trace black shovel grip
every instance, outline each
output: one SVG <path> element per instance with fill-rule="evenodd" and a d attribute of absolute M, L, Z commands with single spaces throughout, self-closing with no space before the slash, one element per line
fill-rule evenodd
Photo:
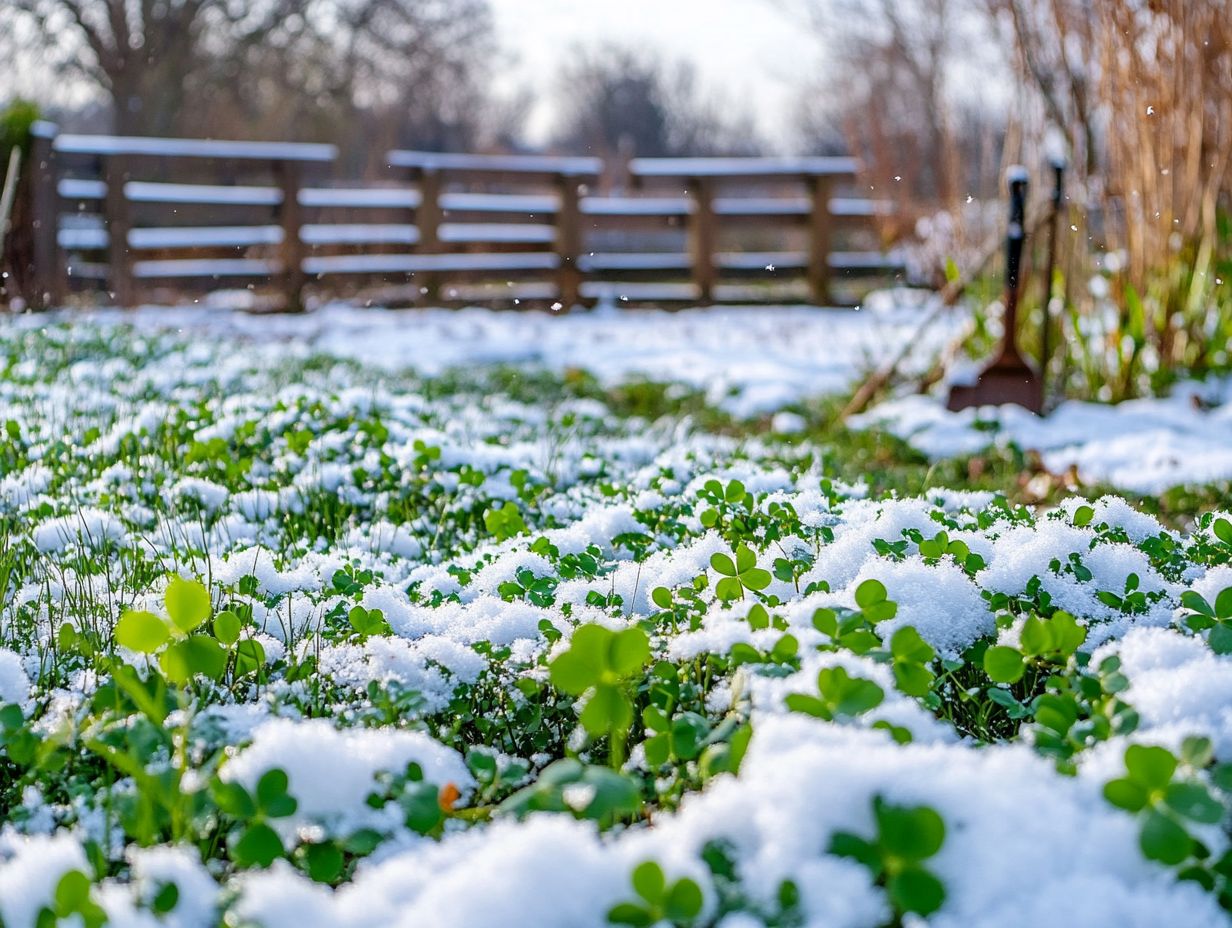
<path fill-rule="evenodd" d="M 1026 171 L 1022 169 L 1011 169 L 1009 173 L 1010 211 L 1007 237 L 1006 268 L 1006 287 L 1009 294 L 1017 294 L 1025 234 L 1025 205 L 1028 182 Z"/>

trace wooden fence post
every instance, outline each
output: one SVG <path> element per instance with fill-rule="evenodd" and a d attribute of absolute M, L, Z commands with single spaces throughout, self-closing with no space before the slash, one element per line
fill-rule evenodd
<path fill-rule="evenodd" d="M 55 124 L 39 122 L 32 127 L 29 163 L 25 172 L 30 184 L 29 214 L 31 231 L 30 252 L 30 292 L 26 294 L 27 301 L 33 308 L 50 308 L 60 304 L 65 293 L 66 275 L 58 242 L 58 200 L 55 155 L 53 145 L 57 130 Z"/>
<path fill-rule="evenodd" d="M 829 207 L 832 180 L 826 175 L 816 175 L 809 179 L 811 202 L 809 225 L 809 252 L 807 276 L 811 298 L 817 306 L 828 306 L 831 300 L 829 256 L 831 244 L 832 218 Z"/>
<path fill-rule="evenodd" d="M 415 222 L 418 233 L 418 253 L 425 255 L 440 254 L 439 230 L 442 217 L 440 202 L 442 179 L 439 169 L 428 167 L 419 170 L 419 181 L 420 203 L 415 215 Z M 431 272 L 419 272 L 419 288 L 415 303 L 422 305 L 433 305 L 440 301 L 440 276 Z"/>
<path fill-rule="evenodd" d="M 125 156 L 118 154 L 110 154 L 103 157 L 102 174 L 106 187 L 103 216 L 108 237 L 108 286 L 115 304 L 123 308 L 136 307 L 137 299 L 129 240 L 131 224 L 128 200 L 124 189 L 129 175 Z"/>
<path fill-rule="evenodd" d="M 305 248 L 302 240 L 303 210 L 299 200 L 302 183 L 301 166 L 298 162 L 287 160 L 273 161 L 273 170 L 282 194 L 278 214 L 282 232 L 282 241 L 280 252 L 284 298 L 284 312 L 302 312 L 304 308 L 304 290 L 307 282 L 304 269 Z"/>
<path fill-rule="evenodd" d="M 579 304 L 582 274 L 578 262 L 581 249 L 581 218 L 579 206 L 579 183 L 577 177 L 561 174 L 557 179 L 559 202 L 556 223 L 555 251 L 560 260 L 558 275 L 558 297 L 563 311 L 568 311 Z"/>
<path fill-rule="evenodd" d="M 713 188 L 708 178 L 692 178 L 688 183 L 688 190 L 693 202 L 694 209 L 690 218 L 689 239 L 693 281 L 697 288 L 699 305 L 709 305 L 712 301 L 716 276 L 715 251 L 717 228 L 713 200 Z"/>

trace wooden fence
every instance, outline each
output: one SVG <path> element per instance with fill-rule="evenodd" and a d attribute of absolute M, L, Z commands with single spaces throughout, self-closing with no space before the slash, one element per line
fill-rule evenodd
<path fill-rule="evenodd" d="M 118 137 L 57 134 L 44 124 L 36 134 L 29 184 L 35 303 L 58 305 L 71 293 L 106 291 L 117 305 L 178 298 L 191 291 L 243 286 L 278 296 L 283 309 L 300 309 L 310 293 L 333 295 L 376 288 L 389 300 L 434 304 L 476 300 L 545 303 L 564 308 L 605 299 L 658 303 L 769 302 L 851 303 L 869 284 L 900 274 L 902 262 L 878 249 L 872 220 L 884 205 L 852 194 L 857 164 L 847 157 L 634 159 L 616 172 L 596 158 L 388 152 L 388 176 L 382 183 L 342 184 L 331 176 L 337 153 L 332 145 Z"/>

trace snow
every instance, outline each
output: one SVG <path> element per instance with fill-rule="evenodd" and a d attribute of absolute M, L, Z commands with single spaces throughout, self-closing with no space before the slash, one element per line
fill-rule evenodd
<path fill-rule="evenodd" d="M 109 311 L 91 312 L 87 318 L 102 324 L 125 322 L 146 330 L 169 327 L 198 336 L 272 339 L 390 369 L 412 367 L 429 374 L 476 364 L 538 364 L 557 371 L 583 367 L 610 384 L 638 375 L 665 381 L 681 381 L 706 390 L 712 399 L 738 416 L 758 416 L 812 397 L 841 391 L 913 335 L 916 319 L 911 313 L 762 307 L 678 311 L 626 310 L 617 314 L 573 313 L 557 317 L 496 312 L 479 308 L 401 312 L 334 305 L 301 317 L 258 317 L 212 308 L 144 309 L 122 314 Z M 311 273 L 330 273 L 373 268 L 407 271 L 437 268 L 433 256 L 375 255 L 308 258 Z M 550 254 L 460 256 L 458 260 L 504 266 L 541 266 Z M 920 367 L 926 366 L 949 336 L 941 324 L 912 353 Z M 612 284 L 617 294 L 630 288 Z"/>
<path fill-rule="evenodd" d="M 869 561 L 855 577 L 844 598 L 849 606 L 854 607 L 855 589 L 866 579 L 878 579 L 886 586 L 888 597 L 899 605 L 897 615 L 879 625 L 879 632 L 888 640 L 899 628 L 911 626 L 944 657 L 957 657 L 967 646 L 994 631 L 993 618 L 977 586 L 960 567 L 951 562 L 929 565 L 915 556 L 901 562 Z"/>
<path fill-rule="evenodd" d="M 632 176 L 647 178 L 690 178 L 707 177 L 740 179 L 751 177 L 796 177 L 803 178 L 818 175 L 852 175 L 858 166 L 854 159 L 842 157 L 779 157 L 745 158 L 700 157 L 696 158 L 634 158 L 628 167 Z"/>
<path fill-rule="evenodd" d="M 178 847 L 162 846 L 134 850 L 130 855 L 134 878 L 132 887 L 138 899 L 147 905 L 166 884 L 174 884 L 178 892 L 177 904 L 162 922 L 172 928 L 207 928 L 216 923 L 214 915 L 219 893 L 218 887 L 193 851 Z"/>
<path fill-rule="evenodd" d="M 275 187 L 232 185 L 212 185 L 130 181 L 124 185 L 125 195 L 131 202 L 225 205 L 276 206 L 282 202 L 282 191 Z"/>
<path fill-rule="evenodd" d="M 328 833 L 344 836 L 367 827 L 378 828 L 391 824 L 390 812 L 397 820 L 396 807 L 371 808 L 366 801 L 370 793 L 379 791 L 377 773 L 402 774 L 411 762 L 420 765 L 425 782 L 443 786 L 451 784 L 466 792 L 474 783 L 460 756 L 418 731 L 383 732 L 359 730 L 338 730 L 326 719 L 298 721 L 275 719 L 256 727 L 251 745 L 241 751 L 223 767 L 222 776 L 228 782 L 238 782 L 252 793 L 262 775 L 275 767 L 288 774 L 288 792 L 299 801 L 295 815 L 273 822 L 288 843 L 298 829 L 312 825 L 323 827 Z"/>
<path fill-rule="evenodd" d="M 1012 527 L 995 539 L 985 572 L 980 573 L 980 584 L 1010 595 L 1024 592 L 1033 577 L 1039 577 L 1041 589 L 1048 593 L 1057 607 L 1100 624 L 1088 630 L 1087 648 L 1111 636 L 1123 634 L 1130 626 L 1143 624 L 1166 625 L 1172 620 L 1172 610 L 1163 599 L 1143 615 L 1130 617 L 1101 602 L 1097 594 L 1101 591 L 1122 594 L 1130 574 L 1138 576 L 1141 591 L 1179 596 L 1180 591 L 1160 577 L 1142 552 L 1130 545 L 1110 544 L 1093 545 L 1093 530 L 1075 528 L 1059 520 L 1049 520 L 1041 525 Z M 1074 556 L 1093 574 L 1089 580 L 1084 580 L 1064 569 Z M 1059 561 L 1060 572 L 1053 568 L 1054 561 Z"/>
<path fill-rule="evenodd" d="M 11 928 L 33 924 L 66 870 L 86 867 L 85 841 L 104 847 L 112 867 L 91 892 L 116 925 L 197 927 L 225 922 L 275 928 L 602 926 L 608 908 L 632 897 L 629 872 L 647 859 L 703 888 L 703 923 L 742 928 L 764 924 L 786 879 L 800 890 L 800 924 L 825 928 L 874 928 L 895 918 L 865 867 L 827 852 L 837 831 L 871 835 L 873 799 L 934 808 L 946 823 L 946 842 L 928 865 L 945 883 L 946 905 L 926 922 L 935 928 L 1227 926 L 1214 896 L 1140 853 L 1137 820 L 1101 797 L 1132 742 L 1177 746 L 1189 734 L 1211 737 L 1220 761 L 1232 756 L 1232 659 L 1178 626 L 1181 593 L 1192 588 L 1213 602 L 1232 574 L 1211 532 L 1173 533 L 1119 497 L 1067 501 L 1054 511 L 989 514 L 990 494 L 932 488 L 923 499 L 870 499 L 864 486 L 825 486 L 798 433 L 809 424 L 800 407 L 895 348 L 914 329 L 915 315 L 874 305 L 859 314 L 787 309 L 516 315 L 476 310 L 395 313 L 331 306 L 298 318 L 255 317 L 213 309 L 79 314 L 74 327 L 6 319 L 6 334 L 34 328 L 75 359 L 45 382 L 30 360 L 13 361 L 0 400 L 19 424 L 25 461 L 0 483 L 0 506 L 20 526 L 13 545 L 34 565 L 0 606 L 0 633 L 29 628 L 29 639 L 0 648 L 0 702 L 18 702 L 46 736 L 88 715 L 100 674 L 68 666 L 61 680 L 35 674 L 60 621 L 110 620 L 113 603 L 161 611 L 163 579 L 129 589 L 107 571 L 136 562 L 158 579 L 173 571 L 207 579 L 215 602 L 245 612 L 267 655 L 267 680 L 202 690 L 202 703 L 168 721 L 193 750 L 185 790 L 212 774 L 252 789 L 268 770 L 285 771 L 296 812 L 269 820 L 289 850 L 374 829 L 382 841 L 335 890 L 315 883 L 285 860 L 258 870 L 198 858 L 195 844 L 129 848 L 93 797 L 27 789 L 0 834 L 0 919 Z M 503 755 L 497 735 L 450 740 L 459 728 L 549 704 L 546 663 L 586 623 L 652 629 L 653 658 L 705 664 L 745 642 L 769 652 L 787 629 L 800 643 L 799 668 L 744 664 L 705 695 L 708 713 L 747 713 L 754 734 L 741 770 L 690 788 L 678 808 L 655 808 L 606 833 L 569 815 L 494 811 L 462 754 Z M 950 660 L 978 642 L 1013 641 L 1017 629 L 998 629 L 993 601 L 1038 587 L 1085 625 L 1093 664 L 1118 655 L 1141 728 L 1081 751 L 1069 776 L 1025 740 L 981 746 L 954 722 L 901 692 L 883 656 L 821 651 L 811 617 L 819 606 L 853 607 L 857 587 L 877 578 L 899 609 L 875 628 L 882 643 L 908 625 Z M 596 400 L 528 404 L 500 394 L 442 396 L 395 379 L 403 368 L 429 373 L 493 363 L 588 369 L 610 384 L 641 374 L 699 387 L 737 416 L 762 417 L 793 442 L 699 434 L 688 422 L 621 420 Z M 772 580 L 774 627 L 753 630 L 747 601 L 717 602 L 712 554 L 731 552 L 731 541 L 700 523 L 707 481 L 742 481 L 762 509 L 789 502 L 801 519 L 795 535 L 750 541 L 759 566 L 790 552 L 812 559 L 800 583 Z M 869 713 L 828 723 L 787 710 L 787 695 L 816 692 L 818 670 L 838 666 L 883 688 L 885 700 Z M 387 787 L 413 763 L 440 800 L 453 795 L 471 817 L 450 817 L 439 836 L 417 834 Z M 751 911 L 717 919 L 718 894 L 700 853 L 716 840 L 729 848 Z M 1226 421 L 1173 399 L 1087 412 L 1153 423 Z M 970 573 L 949 557 L 926 561 L 911 538 L 943 530 L 987 562 Z M 696 620 L 673 630 L 650 598 L 655 587 L 698 589 Z M 511 500 L 536 528 L 500 541 L 480 529 L 482 512 Z M 530 574 L 554 583 L 554 602 L 503 597 L 502 585 Z M 345 616 L 354 606 L 381 611 L 390 633 L 352 634 Z M 198 451 L 217 439 L 225 452 L 208 460 L 156 453 L 177 433 Z M 545 545 L 569 556 L 596 551 L 601 571 L 566 575 Z M 1072 411 L 1053 454 L 1099 437 Z M 1130 614 L 1098 597 L 1123 592 L 1132 574 L 1148 605 Z M 1002 410 L 1006 428 L 1046 439 L 1052 426 Z M 1148 556 L 1148 543 L 1162 535 L 1181 553 L 1181 567 Z M 156 917 L 149 904 L 167 881 L 179 888 L 174 910 Z M 85 348 L 101 337 L 123 342 L 122 356 L 99 360 Z M 285 676 L 286 658 L 312 660 L 308 679 Z M 617 540 L 634 532 L 651 538 L 644 558 Z M 476 691 L 489 718 L 461 717 Z M 535 778 L 552 753 L 537 754 L 520 784 Z M 908 730 L 912 743 L 898 744 L 878 721 Z M 627 769 L 654 779 L 637 747 Z M 585 748 L 566 720 L 559 740 Z M 1095 516 L 1081 527 L 1073 516 L 1088 504 Z M 363 427 L 377 417 L 386 432 L 378 439 Z M 311 520 L 318 536 L 288 534 Z M 1228 842 L 1213 829 L 1214 854 Z"/>
<path fill-rule="evenodd" d="M 739 197 L 720 197 L 714 199 L 714 212 L 721 216 L 808 216 L 813 205 L 810 199 L 802 197 L 779 197 L 773 198 L 743 196 Z M 842 201 L 833 199 L 827 204 L 831 212 L 845 209 L 844 202 L 851 202 L 865 204 L 873 201 Z M 873 215 L 870 210 L 863 212 L 846 212 L 845 215 Z"/>
<path fill-rule="evenodd" d="M 1232 755 L 1232 657 L 1214 655 L 1201 638 L 1183 636 L 1170 629 L 1143 628 L 1132 630 L 1117 642 L 1109 644 L 1096 653 L 1097 659 L 1109 654 L 1118 654 L 1131 685 L 1123 696 L 1139 713 L 1142 719 L 1141 734 L 1176 750 L 1185 737 L 1194 735 L 1212 738 L 1218 756 Z"/>
<path fill-rule="evenodd" d="M 346 924 L 334 914 L 331 895 L 327 889 L 299 878 L 285 861 L 277 861 L 270 869 L 241 877 L 239 881 L 243 894 L 235 911 L 243 921 L 269 928 L 305 928 L 309 926 L 334 924 L 340 926 Z"/>
<path fill-rule="evenodd" d="M 281 265 L 276 261 L 257 259 L 170 259 L 162 260 L 137 261 L 133 263 L 133 273 L 137 278 L 152 279 L 200 277 L 212 278 L 229 277 L 259 277 L 277 273 Z"/>
<path fill-rule="evenodd" d="M 602 160 L 596 158 L 528 155 L 483 155 L 397 150 L 387 153 L 390 166 L 424 170 L 469 172 L 485 172 L 515 174 L 563 174 L 569 176 L 598 176 L 603 170 Z"/>
<path fill-rule="evenodd" d="M 397 272 L 406 273 L 440 271 L 469 271 L 473 272 L 496 271 L 541 271 L 554 270 L 559 264 L 559 259 L 555 254 L 539 252 L 513 252 L 505 253 L 380 255 L 375 254 L 320 256 L 305 258 L 304 269 L 308 274 Z"/>
<path fill-rule="evenodd" d="M 947 824 L 946 843 L 930 865 L 947 886 L 947 906 L 927 923 L 944 928 L 1031 928 L 1042 923 L 1075 928 L 1103 925 L 1223 927 L 1228 922 L 1215 901 L 1195 884 L 1180 882 L 1142 859 L 1136 848 L 1135 822 L 1101 800 L 1098 780 L 1064 777 L 1024 746 L 971 750 L 946 743 L 898 746 L 882 733 L 822 725 L 809 719 L 780 715 L 761 718 L 739 779 L 720 780 L 652 830 L 601 842 L 590 825 L 539 814 L 519 825 L 508 821 L 415 847 L 361 870 L 351 885 L 331 896 L 283 868 L 243 879 L 239 911 L 269 928 L 322 924 L 353 926 L 401 925 L 482 928 L 507 925 L 512 911 L 528 924 L 550 928 L 603 923 L 597 914 L 630 896 L 626 875 L 639 860 L 656 859 L 672 877 L 686 873 L 705 882 L 693 859 L 707 841 L 722 839 L 736 850 L 747 890 L 769 903 L 782 879 L 793 879 L 802 891 L 808 925 L 857 927 L 884 923 L 889 913 L 862 867 L 823 852 L 835 831 L 872 832 L 871 796 L 906 805 L 927 804 L 940 811 Z M 1004 867 L 971 867 L 971 861 L 1003 861 Z"/>
<path fill-rule="evenodd" d="M 106 196 L 107 182 L 78 178 L 62 178 L 57 185 L 57 193 L 63 198 L 73 200 L 96 199 L 101 200 Z"/>
<path fill-rule="evenodd" d="M 680 197 L 613 197 L 591 197 L 581 198 L 580 209 L 584 215 L 605 216 L 639 216 L 660 217 L 687 216 L 694 210 L 691 199 Z"/>
<path fill-rule="evenodd" d="M 0 648 L 0 706 L 7 704 L 16 704 L 26 709 L 30 702 L 30 681 L 25 669 L 21 656 L 11 650 Z"/>
<path fill-rule="evenodd" d="M 310 245 L 365 244 L 415 244 L 420 238 L 416 227 L 404 224 L 306 224 L 301 227 L 300 234 L 301 241 Z"/>
<path fill-rule="evenodd" d="M 579 266 L 584 270 L 595 273 L 612 273 L 624 271 L 684 271 L 692 267 L 689 254 L 664 252 L 648 253 L 590 253 L 579 258 Z M 713 261 L 718 268 L 742 271 L 800 270 L 808 266 L 809 256 L 806 252 L 741 252 L 717 252 Z M 894 253 L 844 251 L 830 253 L 828 260 L 831 267 L 849 270 L 869 270 L 901 267 L 901 257 Z"/>
<path fill-rule="evenodd" d="M 106 248 L 109 240 L 109 233 L 104 228 L 62 228 L 57 233 L 57 243 L 60 248 L 68 250 L 90 250 Z"/>
<path fill-rule="evenodd" d="M 467 222 L 465 223 L 442 223 L 437 230 L 440 241 L 448 243 L 496 243 L 519 244 L 552 244 L 558 235 L 554 226 L 542 224 L 518 223 L 485 223 Z"/>
<path fill-rule="evenodd" d="M 446 212 L 485 212 L 551 215 L 559 210 L 559 200 L 555 196 L 538 194 L 480 193 L 461 191 L 451 191 L 441 193 L 439 200 L 440 208 Z M 580 202 L 585 203 L 586 197 Z"/>
<path fill-rule="evenodd" d="M 149 156 L 329 162 L 337 157 L 337 147 L 328 144 L 190 139 L 91 135 L 58 134 L 52 146 L 56 151 L 68 154 L 124 154 Z"/>
<path fill-rule="evenodd" d="M 691 266 L 691 257 L 687 254 L 677 254 L 660 252 L 646 253 L 594 253 L 585 255 L 579 258 L 579 267 L 585 271 L 595 273 L 638 270 L 672 271 L 681 270 L 687 271 Z"/>
<path fill-rule="evenodd" d="M 829 201 L 829 210 L 832 215 L 848 217 L 880 215 L 893 213 L 893 201 L 858 198 L 834 198 Z"/>
<path fill-rule="evenodd" d="M 46 491 L 51 484 L 52 472 L 44 466 L 36 464 L 20 472 L 7 475 L 0 479 L 0 506 L 7 510 L 17 510 L 29 506 L 38 496 Z"/>
<path fill-rule="evenodd" d="M 1011 445 L 1040 452 L 1045 466 L 1054 474 L 1074 469 L 1085 484 L 1109 486 L 1144 495 L 1157 495 L 1175 486 L 1204 484 L 1232 479 L 1232 406 L 1223 405 L 1232 395 L 1232 383 L 1221 381 L 1179 384 L 1167 397 L 1134 400 L 1112 405 L 1066 400 L 1043 419 L 1015 406 L 973 408 L 951 413 L 933 396 L 910 396 L 888 401 L 849 421 L 855 428 L 886 428 L 933 459 L 977 453 L 989 447 Z"/>
<path fill-rule="evenodd" d="M 831 251 L 827 259 L 830 267 L 847 271 L 891 271 L 900 270 L 905 266 L 902 252 L 892 251 L 885 253 L 874 251 Z"/>
<path fill-rule="evenodd" d="M 0 918 L 4 925 L 14 928 L 34 928 L 40 909 L 51 904 L 56 886 L 63 875 L 72 870 L 88 871 L 86 856 L 79 843 L 69 834 L 59 834 L 52 837 L 36 836 L 25 838 L 6 829 L 0 832 Z"/>
<path fill-rule="evenodd" d="M 242 247 L 280 243 L 283 238 L 283 231 L 280 226 L 268 225 L 264 226 L 231 226 L 152 228 L 139 228 L 131 230 L 128 235 L 129 246 L 138 249 L 159 249 L 192 247 L 196 248 L 217 247 Z"/>
<path fill-rule="evenodd" d="M 97 508 L 83 508 L 73 514 L 50 519 L 34 528 L 33 539 L 35 546 L 42 552 L 60 551 L 72 545 L 92 547 L 122 538 L 126 533 L 120 521 L 113 515 Z"/>
<path fill-rule="evenodd" d="M 362 208 L 397 208 L 414 209 L 420 205 L 421 198 L 417 190 L 410 188 L 305 188 L 300 190 L 298 200 L 302 206 L 312 207 L 335 208 L 339 207 Z"/>
<path fill-rule="evenodd" d="M 809 253 L 802 251 L 795 252 L 718 252 L 713 259 L 719 268 L 746 271 L 769 270 L 767 269 L 798 270 L 808 267 Z M 838 257 L 831 262 L 832 266 L 841 266 L 842 257 Z"/>

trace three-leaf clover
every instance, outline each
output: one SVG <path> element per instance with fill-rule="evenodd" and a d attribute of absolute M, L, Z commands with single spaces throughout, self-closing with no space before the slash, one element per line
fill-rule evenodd
<path fill-rule="evenodd" d="M 1196 632 L 1209 630 L 1208 644 L 1216 654 L 1232 654 L 1232 587 L 1227 587 L 1219 593 L 1213 605 L 1195 591 L 1185 591 L 1181 597 L 1181 605 L 1191 612 L 1183 618 L 1184 625 Z"/>
<path fill-rule="evenodd" d="M 361 641 L 376 635 L 389 635 L 393 633 L 384 615 L 383 611 L 379 609 L 369 609 L 358 605 L 351 608 L 348 612 L 348 622 L 356 635 Z"/>
<path fill-rule="evenodd" d="M 216 780 L 211 784 L 211 792 L 218 809 L 246 824 L 243 828 L 233 830 L 228 838 L 228 847 L 232 860 L 241 867 L 266 867 L 284 854 L 282 840 L 267 820 L 292 816 L 298 807 L 297 800 L 288 792 L 289 780 L 283 769 L 273 768 L 262 774 L 251 793 L 241 783 Z"/>
<path fill-rule="evenodd" d="M 853 677 L 841 666 L 822 668 L 818 674 L 818 695 L 791 693 L 785 699 L 785 703 L 791 711 L 799 712 L 828 721 L 833 721 L 842 717 L 856 717 L 879 706 L 884 698 L 884 690 L 873 681 L 858 677 Z"/>
<path fill-rule="evenodd" d="M 931 538 L 925 538 L 920 535 L 917 543 L 920 555 L 928 563 L 936 563 L 948 554 L 969 574 L 974 574 L 985 567 L 985 561 L 981 556 L 970 551 L 969 546 L 959 539 L 951 539 L 946 531 L 942 530 Z"/>
<path fill-rule="evenodd" d="M 1020 633 L 1019 648 L 999 644 L 985 650 L 983 662 L 985 671 L 994 682 L 1012 684 L 1021 680 L 1032 661 L 1063 664 L 1074 654 L 1085 640 L 1087 632 L 1069 613 L 1058 611 L 1049 618 L 1032 615 L 1025 620 Z"/>
<path fill-rule="evenodd" d="M 885 586 L 879 580 L 869 579 L 862 582 L 855 591 L 856 610 L 841 607 L 816 609 L 812 617 L 812 625 L 831 640 L 829 644 L 818 646 L 823 650 L 843 649 L 858 654 L 868 654 L 882 643 L 874 628 L 876 624 L 892 618 L 897 614 L 897 603 L 888 599 Z"/>
<path fill-rule="evenodd" d="M 222 678 L 226 668 L 227 655 L 223 645 L 213 637 L 190 634 L 209 620 L 212 608 L 208 591 L 200 581 L 174 577 L 169 583 L 163 599 L 167 614 L 166 619 L 146 611 L 127 610 L 121 615 L 114 632 L 116 642 L 138 653 L 149 654 L 161 651 L 158 662 L 164 674 L 173 683 L 182 684 L 198 673 L 215 680 Z"/>
<path fill-rule="evenodd" d="M 723 553 L 715 553 L 710 560 L 712 568 L 722 576 L 716 585 L 716 594 L 719 599 L 726 602 L 742 599 L 746 590 L 757 592 L 768 587 L 772 579 L 770 572 L 756 566 L 756 556 L 751 549 L 744 545 L 739 545 L 735 552 L 735 558 Z"/>
<path fill-rule="evenodd" d="M 49 924 L 53 925 L 72 922 L 82 925 L 86 928 L 100 928 L 108 923 L 107 913 L 91 896 L 91 879 L 80 870 L 73 869 L 64 873 L 56 884 L 52 905 L 44 909 L 37 921 L 38 926 Z"/>
<path fill-rule="evenodd" d="M 1232 545 L 1232 521 L 1221 517 L 1214 520 L 1211 526 L 1213 532 L 1219 540 L 1228 545 Z"/>
<path fill-rule="evenodd" d="M 689 924 L 700 914 L 704 901 L 700 887 L 692 879 L 685 877 L 669 883 L 660 865 L 653 861 L 645 861 L 635 868 L 631 877 L 633 888 L 639 897 L 638 901 L 621 903 L 608 911 L 608 923 L 644 927 L 666 922 L 674 926 Z"/>
<path fill-rule="evenodd" d="M 592 624 L 579 627 L 574 633 L 568 650 L 556 658 L 550 666 L 550 680 L 557 689 L 575 696 L 587 696 L 579 718 L 586 731 L 594 736 L 606 734 L 612 737 L 614 753 L 618 750 L 618 742 L 631 726 L 634 714 L 633 703 L 627 690 L 627 681 L 640 673 L 650 657 L 649 638 L 641 628 L 631 627 L 615 632 L 601 625 Z"/>
<path fill-rule="evenodd" d="M 642 717 L 648 736 L 643 746 L 647 763 L 653 768 L 661 766 L 670 760 L 687 761 L 695 759 L 706 744 L 706 740 L 711 733 L 710 725 L 705 717 L 694 712 L 684 712 L 670 718 L 662 709 L 652 705 L 643 710 Z"/>
<path fill-rule="evenodd" d="M 862 582 L 855 591 L 855 600 L 865 619 L 872 624 L 876 624 L 894 617 L 897 613 L 897 603 L 888 599 L 886 587 L 881 582 L 875 579 L 869 579 Z"/>
<path fill-rule="evenodd" d="M 518 507 L 512 502 L 506 502 L 503 506 L 491 508 L 484 512 L 483 518 L 485 529 L 495 537 L 497 541 L 501 542 L 525 533 L 529 531 Z"/>
<path fill-rule="evenodd" d="M 1200 781 L 1174 779 L 1179 765 L 1178 759 L 1164 747 L 1134 744 L 1125 749 L 1126 774 L 1105 784 L 1103 792 L 1106 799 L 1115 806 L 1143 816 L 1139 838 L 1140 846 L 1145 856 L 1169 865 L 1177 865 L 1187 859 L 1194 850 L 1195 842 L 1185 826 L 1186 821 L 1203 824 L 1216 824 L 1223 820 L 1226 809 Z M 1209 740 L 1198 738 L 1186 739 L 1182 753 L 1205 763 L 1210 760 Z"/>
<path fill-rule="evenodd" d="M 877 833 L 871 840 L 849 832 L 836 832 L 832 838 L 828 853 L 857 860 L 871 871 L 875 881 L 884 886 L 897 914 L 912 913 L 926 917 L 938 910 L 945 901 L 945 887 L 923 863 L 937 853 L 943 845 L 946 832 L 944 821 L 936 811 L 926 806 L 907 807 L 889 804 L 879 796 L 872 800 Z"/>
<path fill-rule="evenodd" d="M 126 609 L 115 626 L 114 637 L 118 644 L 138 653 L 150 655 L 157 653 L 159 667 L 170 682 L 181 686 L 198 674 L 217 681 L 225 674 L 229 660 L 234 655 L 234 671 L 237 676 L 253 672 L 265 664 L 265 652 L 261 643 L 251 638 L 240 640 L 244 623 L 236 612 L 226 609 L 213 618 L 211 634 L 194 634 L 211 618 L 212 608 L 209 593 L 202 582 L 175 577 L 169 582 L 164 598 L 167 618 L 146 611 Z"/>

